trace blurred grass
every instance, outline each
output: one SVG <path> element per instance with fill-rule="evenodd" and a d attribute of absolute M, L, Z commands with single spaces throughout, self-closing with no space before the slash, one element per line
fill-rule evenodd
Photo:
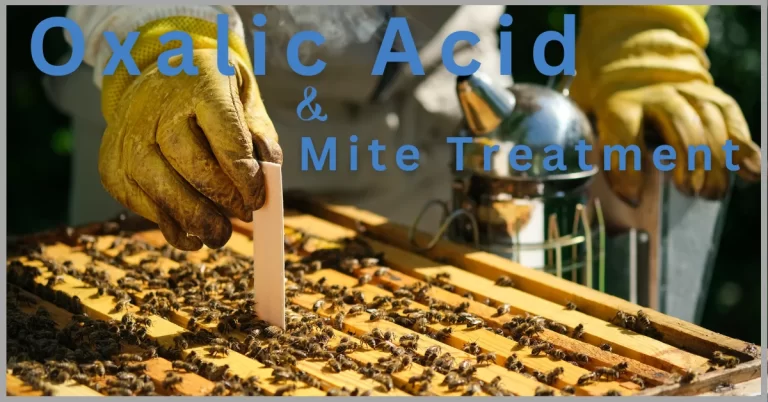
<path fill-rule="evenodd" d="M 8 6 L 8 13 L 8 53 L 8 235 L 29 233 L 67 223 L 72 135 L 66 117 L 57 112 L 45 98 L 41 84 L 42 75 L 31 60 L 29 39 L 36 25 L 47 17 L 64 15 L 67 6 Z M 707 328 L 741 339 L 758 343 L 760 334 L 760 249 L 765 246 L 760 239 L 760 185 L 756 184 L 736 189 L 730 204 L 703 324 Z M 736 99 L 744 112 L 755 140 L 759 142 L 760 108 L 760 17 L 759 9 L 746 6 L 713 7 L 707 18 L 711 31 L 711 43 L 707 50 L 712 63 L 711 71 L 719 87 Z M 513 15 L 513 75 L 517 82 L 545 82 L 546 78 L 537 73 L 531 56 L 535 39 L 542 32 L 549 29 L 562 30 L 562 13 L 578 13 L 578 7 L 513 6 L 507 11 Z M 53 31 L 45 39 L 45 53 L 50 60 L 55 60 L 66 52 L 66 42 Z M 548 46 L 547 60 L 558 61 L 562 53 L 556 46 Z"/>

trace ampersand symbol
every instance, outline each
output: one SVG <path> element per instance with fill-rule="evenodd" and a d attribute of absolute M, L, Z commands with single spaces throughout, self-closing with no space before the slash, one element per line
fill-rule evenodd
<path fill-rule="evenodd" d="M 306 121 L 319 120 L 323 122 L 327 120 L 327 114 L 320 115 L 322 109 L 320 105 L 316 103 L 313 105 L 312 101 L 316 98 L 317 92 L 315 88 L 311 86 L 307 86 L 304 91 L 304 100 L 300 102 L 297 108 L 297 115 L 301 120 Z M 304 118 L 302 113 L 305 109 L 309 109 L 311 114 L 309 118 Z"/>

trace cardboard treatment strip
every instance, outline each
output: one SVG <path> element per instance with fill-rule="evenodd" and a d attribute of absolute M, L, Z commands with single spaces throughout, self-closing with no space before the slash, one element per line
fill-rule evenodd
<path fill-rule="evenodd" d="M 285 308 L 284 233 L 284 214 L 281 166 L 277 164 L 265 162 L 259 162 L 264 174 L 266 190 L 266 199 L 263 207 L 253 213 L 253 230 L 254 290 L 256 305 L 256 311 L 260 319 L 285 329 Z"/>

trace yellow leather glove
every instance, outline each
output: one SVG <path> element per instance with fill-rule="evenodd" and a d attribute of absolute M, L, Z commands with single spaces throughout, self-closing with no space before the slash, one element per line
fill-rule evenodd
<path fill-rule="evenodd" d="M 704 51 L 709 41 L 709 32 L 704 19 L 708 6 L 665 6 L 583 6 L 576 52 L 576 77 L 570 92 L 575 102 L 595 118 L 600 145 L 599 151 L 602 168 L 603 146 L 624 145 L 637 145 L 643 154 L 654 152 L 646 147 L 646 127 L 657 132 L 665 143 L 675 148 L 676 157 L 673 175 L 676 186 L 682 193 L 712 199 L 722 198 L 728 188 L 729 176 L 722 147 L 729 139 L 740 149 L 733 153 L 732 163 L 740 166 L 739 175 L 747 180 L 760 180 L 760 148 L 752 142 L 748 126 L 738 104 L 728 95 L 713 85 L 713 80 L 709 72 L 709 61 Z M 608 181 L 615 193 L 626 201 L 633 204 L 639 200 L 645 181 L 643 171 L 635 171 L 633 153 L 626 153 L 626 171 L 619 171 L 619 153 L 613 152 L 610 171 L 605 172 Z M 691 146 L 706 145 L 711 149 L 711 171 L 704 171 L 704 152 L 697 152 L 696 170 L 688 171 L 688 150 Z M 643 169 L 654 169 L 644 159 Z"/>
<path fill-rule="evenodd" d="M 236 71 L 236 76 L 225 76 L 217 69 L 216 26 L 209 22 L 187 17 L 175 17 L 150 23 L 141 28 L 139 38 L 132 51 L 133 58 L 141 72 L 140 76 L 130 76 L 123 65 L 111 76 L 104 76 L 101 108 L 108 125 L 100 147 L 99 170 L 102 182 L 107 191 L 127 208 L 156 223 L 170 244 L 182 250 L 198 250 L 204 244 L 211 248 L 221 248 L 231 236 L 232 226 L 226 215 L 232 215 L 246 221 L 252 221 L 252 212 L 263 205 L 265 197 L 264 177 L 256 160 L 282 163 L 282 154 L 274 127 L 264 108 L 244 43 L 230 33 L 229 61 Z M 194 64 L 198 69 L 198 75 L 164 76 L 157 68 L 158 55 L 169 49 L 178 48 L 178 41 L 162 46 L 158 39 L 162 34 L 176 30 L 190 33 L 194 43 Z M 178 67 L 181 59 L 177 56 L 168 63 Z"/>

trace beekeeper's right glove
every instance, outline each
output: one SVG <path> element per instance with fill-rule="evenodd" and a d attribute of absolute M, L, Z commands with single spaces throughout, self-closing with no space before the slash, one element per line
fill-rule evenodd
<path fill-rule="evenodd" d="M 102 110 L 108 126 L 100 147 L 99 167 L 102 183 L 109 193 L 129 209 L 158 224 L 168 242 L 179 249 L 196 251 L 204 244 L 212 249 L 222 247 L 230 238 L 232 230 L 227 213 L 248 222 L 252 220 L 252 212 L 263 205 L 265 197 L 264 180 L 258 161 L 282 163 L 282 154 L 274 127 L 264 108 L 243 40 L 235 34 L 229 34 L 229 64 L 234 66 L 235 76 L 225 76 L 217 67 L 216 26 L 212 22 L 190 17 L 171 17 L 150 22 L 139 29 L 139 38 L 130 52 L 142 75 L 130 76 L 122 63 L 113 75 L 103 77 Z M 194 64 L 198 70 L 198 75 L 166 76 L 159 71 L 157 61 L 163 51 L 180 47 L 177 40 L 162 46 L 158 37 L 170 31 L 189 32 L 194 44 Z M 182 60 L 177 55 L 168 61 L 175 68 Z"/>

